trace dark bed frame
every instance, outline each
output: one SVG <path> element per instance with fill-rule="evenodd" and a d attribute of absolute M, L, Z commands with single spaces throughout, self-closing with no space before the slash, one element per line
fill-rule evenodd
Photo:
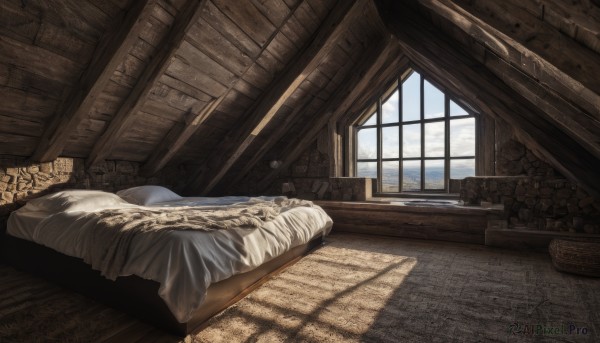
<path fill-rule="evenodd" d="M 199 331 L 205 327 L 208 319 L 241 299 L 260 285 L 322 244 L 322 236 L 315 238 L 308 243 L 297 247 L 249 272 L 243 273 L 211 285 L 207 290 L 207 296 L 200 309 L 196 311 L 187 323 L 179 323 L 172 314 L 158 293 L 160 283 L 135 276 L 119 277 L 114 281 L 108 280 L 81 259 L 67 256 L 44 246 L 5 234 L 0 241 L 1 245 L 0 250 L 3 260 L 19 269 L 39 275 L 65 287 L 72 289 L 89 297 L 130 314 L 155 326 L 180 336 Z"/>

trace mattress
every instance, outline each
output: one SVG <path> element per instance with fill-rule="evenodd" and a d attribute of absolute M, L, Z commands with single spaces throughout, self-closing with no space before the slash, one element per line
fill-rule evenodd
<path fill-rule="evenodd" d="M 316 236 L 329 234 L 333 221 L 318 205 L 308 207 L 297 207 L 282 213 L 261 227 L 253 229 L 241 228 L 207 231 L 170 231 L 159 239 L 153 234 L 141 234 L 134 237 L 123 268 L 119 276 L 134 275 L 160 283 L 159 294 L 179 322 L 187 322 L 193 313 L 200 307 L 210 285 L 235 275 L 249 271 L 297 246 L 307 243 Z M 92 205 L 87 204 L 58 209 L 44 206 L 28 205 L 12 213 L 8 221 L 7 233 L 15 237 L 28 240 L 48 247 L 66 255 L 81 258 L 94 243 L 90 233 L 95 227 L 95 221 L 85 214 L 109 208 L 126 208 L 143 206 L 124 202 L 104 203 L 94 201 Z M 200 198 L 179 198 L 145 206 L 151 208 L 191 206 L 224 206 L 252 200 L 248 197 Z M 260 199 L 268 201 L 268 196 Z"/>

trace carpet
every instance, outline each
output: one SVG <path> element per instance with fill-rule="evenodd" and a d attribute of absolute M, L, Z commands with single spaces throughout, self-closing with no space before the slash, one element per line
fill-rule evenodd
<path fill-rule="evenodd" d="M 174 337 L 110 308 L 7 266 L 0 266 L 0 342 L 91 342 L 96 341 L 159 342 L 455 342 L 596 342 L 600 340 L 600 280 L 560 273 L 553 269 L 548 255 L 495 249 L 474 245 L 345 234 L 334 234 L 327 239 L 327 244 L 273 278 L 239 302 L 211 319 L 205 330 L 183 339 Z"/>

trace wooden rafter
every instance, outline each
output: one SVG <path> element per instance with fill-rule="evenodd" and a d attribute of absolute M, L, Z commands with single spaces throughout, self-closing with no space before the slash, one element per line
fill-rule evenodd
<path fill-rule="evenodd" d="M 106 86 L 114 71 L 123 60 L 138 37 L 145 24 L 146 19 L 150 17 L 157 1 L 155 0 L 134 1 L 132 6 L 122 18 L 117 19 L 113 25 L 114 30 L 104 36 L 96 49 L 97 53 L 73 90 L 60 107 L 60 113 L 56 114 L 45 130 L 39 143 L 31 159 L 35 161 L 50 161 L 56 159 L 62 152 L 70 136 L 80 123 L 86 118 L 96 99 Z"/>
<path fill-rule="evenodd" d="M 337 43 L 339 38 L 343 36 L 352 24 L 361 14 L 361 9 L 365 6 L 366 0 L 348 0 L 338 2 L 331 11 L 308 46 L 301 51 L 298 55 L 289 65 L 282 75 L 276 79 L 254 109 L 247 116 L 248 120 L 241 126 L 230 134 L 230 140 L 225 140 L 228 144 L 208 158 L 208 162 L 199 168 L 200 173 L 192 181 L 190 189 L 203 194 L 209 193 L 217 184 L 231 167 L 260 133 L 269 123 L 281 107 L 300 85 L 318 66 L 322 58 L 326 56 Z M 219 165 L 218 170 L 210 170 L 209 166 Z"/>
<path fill-rule="evenodd" d="M 153 175 L 165 166 L 185 144 L 201 126 L 201 124 L 211 116 L 219 107 L 222 102 L 234 91 L 237 85 L 250 71 L 255 65 L 256 62 L 248 65 L 239 77 L 237 82 L 232 83 L 224 93 L 216 99 L 214 99 L 208 104 L 197 114 L 190 113 L 189 117 L 185 124 L 176 123 L 170 131 L 161 147 L 155 150 L 142 167 L 140 171 L 143 175 L 149 176 Z M 291 19 L 298 8 L 303 3 L 299 1 L 290 9 L 288 14 L 281 22 L 265 43 L 262 48 L 259 56 L 269 47 L 270 43 L 274 40 L 281 29 Z"/>
<path fill-rule="evenodd" d="M 257 190 L 265 190 L 279 173 L 289 167 L 307 148 L 316 138 L 323 128 L 331 121 L 335 121 L 352 108 L 358 105 L 357 100 L 364 99 L 364 93 L 376 76 L 387 73 L 387 76 L 396 77 L 399 70 L 389 70 L 401 68 L 387 64 L 390 60 L 400 61 L 404 59 L 400 58 L 400 52 L 396 49 L 398 45 L 387 40 L 385 40 L 376 47 L 371 49 L 360 65 L 354 71 L 348 75 L 324 106 L 322 111 L 316 115 L 314 120 L 309 124 L 305 130 L 297 135 L 297 139 L 288 145 L 282 154 L 282 163 L 280 167 L 269 172 L 258 184 Z"/>
<path fill-rule="evenodd" d="M 188 29 L 198 21 L 205 0 L 187 0 L 176 16 L 173 26 L 170 31 L 158 46 L 158 50 L 151 60 L 127 98 L 117 112 L 106 130 L 98 140 L 94 146 L 86 161 L 86 167 L 89 167 L 105 159 L 111 153 L 119 139 L 129 129 L 136 119 L 139 111 L 142 107 L 146 98 L 152 89 L 156 81 L 164 74 L 170 63 L 175 57 L 175 53 L 183 40 Z"/>
<path fill-rule="evenodd" d="M 268 137 L 268 138 L 250 158 L 248 158 L 248 162 L 244 166 L 237 174 L 236 177 L 229 181 L 229 186 L 227 189 L 227 193 L 252 170 L 258 161 L 260 161 L 269 150 L 287 133 L 300 118 L 300 114 L 308 107 L 314 98 L 313 96 L 306 96 L 305 100 L 300 104 L 288 115 L 286 117 L 284 121 L 273 134 Z"/>
<path fill-rule="evenodd" d="M 541 109 L 566 132 L 594 155 L 600 158 L 600 84 L 595 76 L 600 72 L 600 66 L 597 62 L 598 55 L 563 35 L 554 28 L 507 2 L 487 4 L 498 6 L 510 13 L 512 19 L 519 21 L 522 40 L 514 39 L 500 31 L 497 16 L 487 15 L 481 9 L 462 0 L 445 0 L 441 1 L 419 0 L 422 6 L 444 18 L 475 40 L 479 46 L 470 49 L 481 55 L 480 60 L 501 79 L 515 89 L 531 102 Z M 494 58 L 485 58 L 493 55 L 506 62 L 497 64 Z M 572 63 L 575 58 L 578 62 L 579 69 Z M 559 44 L 552 40 L 562 37 Z"/>
<path fill-rule="evenodd" d="M 189 113 L 184 124 L 176 125 L 175 124 L 165 139 L 148 160 L 140 169 L 140 175 L 152 176 L 166 165 L 166 164 L 197 130 L 201 125 L 213 112 L 217 108 L 221 101 L 214 99 L 208 102 L 198 113 Z"/>
<path fill-rule="evenodd" d="M 549 162 L 560 172 L 571 180 L 580 184 L 592 194 L 600 195 L 600 185 L 597 179 L 597 170 L 600 170 L 600 160 L 591 154 L 547 118 L 546 114 L 500 80 L 483 65 L 471 56 L 465 53 L 456 46 L 444 31 L 436 28 L 416 11 L 403 7 L 401 11 L 388 8 L 380 11 L 389 28 L 397 38 L 407 56 L 416 64 L 439 82 L 450 89 L 460 91 L 473 103 L 487 114 L 501 118 L 511 125 L 518 139 Z"/>

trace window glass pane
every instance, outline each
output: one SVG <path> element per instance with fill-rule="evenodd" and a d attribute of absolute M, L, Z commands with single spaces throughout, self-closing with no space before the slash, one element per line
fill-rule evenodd
<path fill-rule="evenodd" d="M 421 157 L 421 124 L 411 124 L 409 125 L 403 125 L 403 157 Z"/>
<path fill-rule="evenodd" d="M 356 173 L 357 177 L 377 178 L 377 163 L 375 162 L 357 162 L 357 169 Z"/>
<path fill-rule="evenodd" d="M 437 88 L 425 80 L 424 83 L 424 118 L 427 119 L 433 118 L 444 117 L 444 94 Z"/>
<path fill-rule="evenodd" d="M 425 160 L 425 189 L 444 189 L 444 160 Z"/>
<path fill-rule="evenodd" d="M 357 141 L 358 149 L 358 153 L 357 155 L 358 159 L 377 159 L 377 128 L 370 128 L 368 129 L 363 129 L 358 131 L 358 143 Z"/>
<path fill-rule="evenodd" d="M 454 102 L 455 101 L 450 100 L 450 116 L 457 116 L 468 115 L 468 113 L 459 105 Z"/>
<path fill-rule="evenodd" d="M 402 191 L 420 191 L 421 187 L 421 160 L 414 161 L 412 160 L 408 161 L 404 160 L 403 163 L 403 170 Z"/>
<path fill-rule="evenodd" d="M 399 158 L 399 126 L 393 126 L 391 127 L 386 127 L 382 128 L 382 158 Z"/>
<path fill-rule="evenodd" d="M 402 120 L 405 121 L 420 120 L 420 76 L 417 72 L 413 72 L 410 77 L 405 80 L 402 85 Z"/>
<path fill-rule="evenodd" d="M 377 119 L 376 112 L 374 112 L 370 117 L 362 126 L 375 125 L 377 124 Z"/>
<path fill-rule="evenodd" d="M 475 118 L 466 118 L 464 119 L 458 119 L 450 120 L 450 157 L 467 156 L 475 156 Z"/>
<path fill-rule="evenodd" d="M 445 153 L 445 121 L 429 123 L 424 124 L 425 126 L 425 157 L 444 157 Z"/>
<path fill-rule="evenodd" d="M 382 105 L 382 123 L 394 123 L 399 122 L 399 93 L 397 88 L 392 94 Z"/>
<path fill-rule="evenodd" d="M 455 179 L 462 179 L 466 177 L 475 176 L 475 159 L 454 159 L 450 161 L 450 178 Z"/>
<path fill-rule="evenodd" d="M 399 192 L 399 161 L 387 161 L 382 163 L 382 192 Z"/>

